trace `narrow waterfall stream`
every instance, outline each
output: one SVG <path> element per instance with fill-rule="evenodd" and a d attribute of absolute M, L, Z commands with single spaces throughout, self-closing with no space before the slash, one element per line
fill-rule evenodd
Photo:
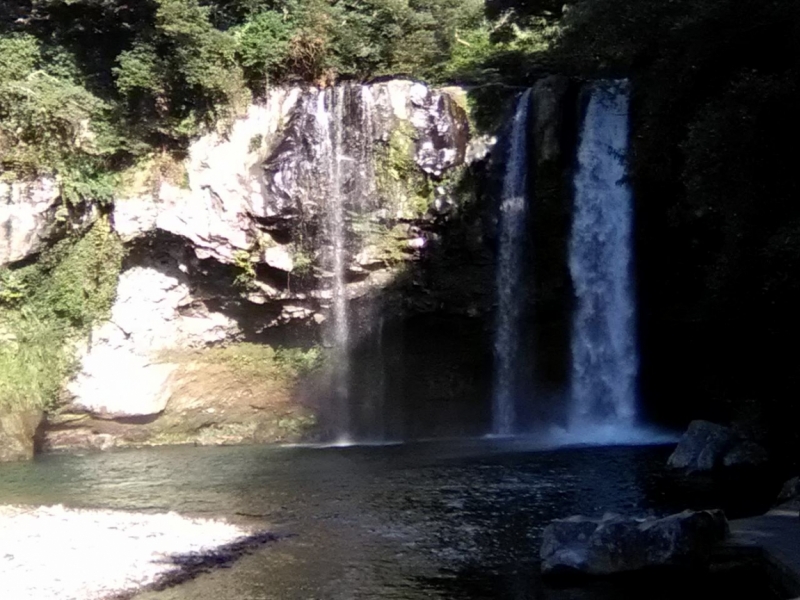
<path fill-rule="evenodd" d="M 500 228 L 497 273 L 496 278 L 497 302 L 497 315 L 494 348 L 495 361 L 492 412 L 492 433 L 496 435 L 510 435 L 515 433 L 517 428 L 517 402 L 516 375 L 521 367 L 517 360 L 519 348 L 519 330 L 522 305 L 522 251 L 526 228 L 528 183 L 527 162 L 528 148 L 527 137 L 531 90 L 527 90 L 518 100 L 513 119 L 506 169 L 503 181 L 500 211 Z"/>
<path fill-rule="evenodd" d="M 632 276 L 632 194 L 625 177 L 629 131 L 629 86 L 627 81 L 603 81 L 593 85 L 581 132 L 574 186 L 575 191 L 573 224 L 569 250 L 569 265 L 577 300 L 573 320 L 570 430 L 589 432 L 599 427 L 627 428 L 633 426 L 636 418 L 636 384 L 638 361 L 635 334 L 635 303 Z"/>
<path fill-rule="evenodd" d="M 331 291 L 332 297 L 331 325 L 333 349 L 332 395 L 336 414 L 335 433 L 337 443 L 346 443 L 350 441 L 351 417 L 348 399 L 350 365 L 349 356 L 349 332 L 348 301 L 345 277 L 346 261 L 346 233 L 345 212 L 342 187 L 344 87 L 320 91 L 317 98 L 316 118 L 321 136 L 319 148 L 321 161 L 328 169 L 326 222 L 327 236 L 331 246 L 330 267 L 332 275 Z"/>

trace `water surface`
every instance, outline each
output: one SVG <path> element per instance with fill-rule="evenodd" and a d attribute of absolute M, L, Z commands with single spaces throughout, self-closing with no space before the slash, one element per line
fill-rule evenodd
<path fill-rule="evenodd" d="M 734 515 L 760 510 L 763 498 L 718 489 L 715 485 L 686 485 L 663 470 L 670 447 L 620 447 L 538 450 L 525 443 L 497 440 L 413 444 L 383 447 L 321 448 L 230 447 L 216 448 L 169 448 L 41 457 L 31 464 L 0 465 L 0 503 L 66 504 L 70 506 L 152 511 L 176 511 L 192 515 L 262 520 L 284 537 L 237 562 L 232 568 L 215 571 L 173 589 L 142 594 L 136 600 L 467 599 L 608 600 L 709 598 L 736 591 L 736 598 L 770 598 L 759 574 L 708 576 L 693 582 L 672 577 L 657 581 L 651 577 L 595 585 L 582 589 L 554 589 L 539 580 L 537 558 L 541 531 L 550 519 L 575 514 L 599 515 L 607 511 L 662 514 L 681 509 L 724 506 Z"/>

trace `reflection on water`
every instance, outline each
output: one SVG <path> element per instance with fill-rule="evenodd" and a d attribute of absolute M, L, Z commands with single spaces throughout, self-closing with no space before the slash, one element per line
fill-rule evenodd
<path fill-rule="evenodd" d="M 426 598 L 574 600 L 701 598 L 729 583 L 708 579 L 698 584 L 676 581 L 653 587 L 653 581 L 595 586 L 587 590 L 549 589 L 539 580 L 537 559 L 541 530 L 550 519 L 575 514 L 601 514 L 606 511 L 664 513 L 690 506 L 698 508 L 723 505 L 727 499 L 740 502 L 732 511 L 753 510 L 746 495 L 725 493 L 714 488 L 682 488 L 662 469 L 670 448 L 593 448 L 534 451 L 498 439 L 364 448 L 283 448 L 253 447 L 152 449 L 77 456 L 46 456 L 31 464 L 0 465 L 0 503 L 61 503 L 72 506 L 154 511 L 173 510 L 187 514 L 264 520 L 285 538 L 239 561 L 233 568 L 210 573 L 174 589 L 140 595 L 140 600 L 392 599 L 413 600 Z M 747 585 L 762 591 L 762 582 L 748 575 Z M 742 592 L 742 581 L 732 589 Z"/>

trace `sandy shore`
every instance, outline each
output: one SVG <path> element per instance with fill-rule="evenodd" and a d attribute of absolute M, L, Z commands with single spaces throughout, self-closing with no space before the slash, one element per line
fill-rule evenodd
<path fill-rule="evenodd" d="M 174 513 L 160 514 L 129 513 L 120 511 L 67 509 L 61 506 L 44 507 L 0 506 L 0 596 L 5 600 L 103 600 L 128 597 L 137 591 L 190 577 L 208 566 L 231 561 L 249 546 L 271 539 L 265 532 L 220 521 L 188 518 Z"/>

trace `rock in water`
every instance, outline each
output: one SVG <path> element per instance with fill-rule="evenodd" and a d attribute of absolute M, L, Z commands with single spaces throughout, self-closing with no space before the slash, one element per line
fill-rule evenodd
<path fill-rule="evenodd" d="M 789 502 L 800 500 L 800 477 L 796 476 L 785 482 L 777 499 L 777 504 L 783 504 Z"/>
<path fill-rule="evenodd" d="M 736 435 L 730 428 L 703 420 L 696 420 L 691 423 L 679 442 L 678 446 L 668 460 L 668 466 L 677 469 L 684 469 L 688 471 L 709 471 L 715 468 L 721 460 L 723 455 L 733 446 L 736 440 Z"/>
<path fill-rule="evenodd" d="M 705 564 L 714 546 L 728 536 L 728 523 L 721 510 L 707 511 L 686 511 L 663 518 L 649 518 L 639 519 L 610 515 L 595 519 L 579 516 L 553 521 L 544 531 L 540 555 L 543 574 L 567 574 L 608 575 L 655 567 L 689 567 Z"/>
<path fill-rule="evenodd" d="M 742 440 L 735 444 L 724 456 L 722 460 L 722 465 L 726 468 L 749 467 L 757 467 L 762 466 L 768 462 L 768 455 L 765 449 L 756 443 L 748 440 Z"/>
<path fill-rule="evenodd" d="M 6 462 L 32 459 L 34 452 L 34 439 L 43 415 L 41 410 L 35 409 L 12 409 L 0 408 L 0 462 Z"/>
<path fill-rule="evenodd" d="M 675 469 L 680 469 L 690 472 L 709 472 L 722 467 L 727 468 L 756 467 L 761 466 L 767 462 L 768 458 L 767 452 L 755 442 L 741 438 L 733 429 L 707 421 L 697 420 L 691 423 L 679 442 L 678 446 L 668 460 L 668 467 Z"/>

